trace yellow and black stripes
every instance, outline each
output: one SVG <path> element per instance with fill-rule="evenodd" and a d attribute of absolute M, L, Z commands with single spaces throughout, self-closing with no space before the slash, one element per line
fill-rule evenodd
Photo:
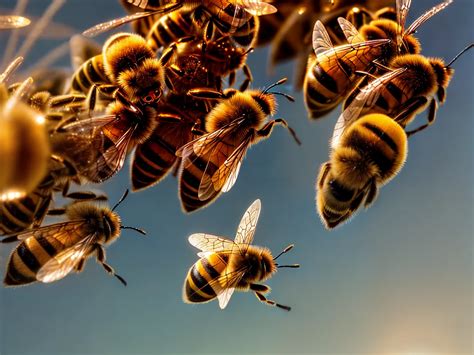
<path fill-rule="evenodd" d="M 103 55 L 98 55 L 91 58 L 84 63 L 75 73 L 72 80 L 71 85 L 71 93 L 80 93 L 87 94 L 92 86 L 95 84 L 111 84 L 111 82 L 106 75 L 104 70 Z"/>
<path fill-rule="evenodd" d="M 43 237 L 31 237 L 19 244 L 12 254 L 8 265 L 6 275 L 4 279 L 4 284 L 8 286 L 16 286 L 28 284 L 37 281 L 36 275 L 40 268 L 61 251 L 64 249 L 64 245 L 57 239 L 49 237 Z"/>
<path fill-rule="evenodd" d="M 229 258 L 229 254 L 219 253 L 214 253 L 197 261 L 190 269 L 186 278 L 183 290 L 183 299 L 189 303 L 201 303 L 210 301 L 216 297 L 216 293 L 212 286 L 212 282 L 219 282 L 218 279 L 225 271 Z"/>
<path fill-rule="evenodd" d="M 156 51 L 161 48 L 169 46 L 172 43 L 184 37 L 195 34 L 196 28 L 192 19 L 191 12 L 187 11 L 175 11 L 162 17 L 152 25 L 146 36 L 147 42 L 149 47 Z"/>

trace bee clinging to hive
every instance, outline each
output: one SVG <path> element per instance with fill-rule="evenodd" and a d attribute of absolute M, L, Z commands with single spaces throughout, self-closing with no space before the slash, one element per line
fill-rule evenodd
<path fill-rule="evenodd" d="M 183 300 L 187 303 L 205 303 L 217 298 L 221 309 L 226 307 L 234 291 L 253 291 L 260 301 L 268 305 L 278 307 L 288 311 L 292 308 L 266 298 L 264 294 L 270 292 L 270 287 L 259 283 L 268 279 L 276 272 L 277 268 L 298 268 L 299 264 L 287 265 L 280 265 L 275 262 L 281 255 L 291 250 L 293 245 L 289 246 L 274 258 L 268 249 L 251 245 L 253 239 L 261 208 L 260 200 L 256 200 L 247 210 L 241 220 L 234 241 L 208 234 L 200 233 L 194 234 L 189 237 L 189 243 L 202 251 L 197 254 L 201 258 L 189 270 L 183 288 Z"/>
<path fill-rule="evenodd" d="M 74 271 L 81 272 L 87 259 L 95 253 L 98 261 L 106 271 L 114 276 L 126 286 L 125 280 L 120 275 L 116 274 L 111 266 L 107 264 L 104 247 L 117 240 L 122 229 L 132 229 L 140 233 L 145 234 L 142 230 L 132 227 L 123 227 L 119 215 L 114 211 L 127 195 L 128 190 L 112 209 L 95 205 L 89 202 L 83 202 L 73 203 L 67 206 L 64 211 L 67 217 L 68 221 L 38 228 L 4 238 L 1 242 L 6 243 L 20 241 L 19 245 L 15 248 L 10 257 L 4 281 L 5 286 L 19 286 L 37 282 L 50 283 L 61 279 Z"/>

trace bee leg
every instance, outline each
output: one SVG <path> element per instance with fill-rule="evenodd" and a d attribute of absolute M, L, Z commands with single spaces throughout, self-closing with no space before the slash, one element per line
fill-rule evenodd
<path fill-rule="evenodd" d="M 249 284 L 250 290 L 261 293 L 267 293 L 271 291 L 270 287 L 266 285 L 258 284 Z"/>
<path fill-rule="evenodd" d="M 326 179 L 331 167 L 331 165 L 328 161 L 321 166 L 319 175 L 318 180 L 318 185 L 320 189 L 323 188 Z"/>
<path fill-rule="evenodd" d="M 401 106 L 399 114 L 393 119 L 403 127 L 405 127 L 415 114 L 424 107 L 428 103 L 428 99 L 424 96 L 416 97 L 410 99 Z"/>
<path fill-rule="evenodd" d="M 264 303 L 270 306 L 274 306 L 278 307 L 287 311 L 291 311 L 291 307 L 284 305 L 279 304 L 272 300 L 268 300 L 263 294 L 259 292 L 255 292 L 256 297 L 263 303 Z"/>
<path fill-rule="evenodd" d="M 64 195 L 64 197 L 76 200 L 86 200 L 103 201 L 107 201 L 108 197 L 105 195 L 98 195 L 95 193 L 91 191 L 77 191 L 79 192 L 74 192 Z"/>
<path fill-rule="evenodd" d="M 66 212 L 66 208 L 53 208 L 48 210 L 47 213 L 48 216 L 57 216 L 64 215 Z"/>
<path fill-rule="evenodd" d="M 236 76 L 236 72 L 234 71 L 233 71 L 229 74 L 228 83 L 229 87 L 233 86 L 235 83 Z"/>
<path fill-rule="evenodd" d="M 280 119 L 276 119 L 269 122 L 257 132 L 257 135 L 263 138 L 265 138 L 269 136 L 270 135 L 274 125 L 278 124 L 282 125 L 287 128 L 294 139 L 298 145 L 301 145 L 301 142 L 297 136 L 295 132 L 287 123 L 284 119 L 278 118 Z"/>
<path fill-rule="evenodd" d="M 251 73 L 250 69 L 246 63 L 242 68 L 242 70 L 246 78 L 241 85 L 239 89 L 239 91 L 243 92 L 243 91 L 247 90 L 247 89 L 252 81 L 253 81 L 253 77 Z"/>
<path fill-rule="evenodd" d="M 208 89 L 200 88 L 196 88 L 198 89 L 192 89 L 187 92 L 188 93 L 186 94 L 199 99 L 222 99 L 227 98 L 225 94 L 219 91 Z"/>
<path fill-rule="evenodd" d="M 413 130 L 409 131 L 406 132 L 408 137 L 426 128 L 431 125 L 435 121 L 437 108 L 437 103 L 434 97 L 430 103 L 428 114 L 428 123 L 424 124 Z"/>
<path fill-rule="evenodd" d="M 377 184 L 376 183 L 375 179 L 371 179 L 371 181 L 368 187 L 368 191 L 365 198 L 364 205 L 366 208 L 370 206 L 375 200 L 377 196 L 378 192 Z"/>
<path fill-rule="evenodd" d="M 82 272 L 83 269 L 85 265 L 86 258 L 81 258 L 80 260 L 74 268 L 74 270 L 78 273 Z"/>
<path fill-rule="evenodd" d="M 201 123 L 200 121 L 196 121 L 191 129 L 191 132 L 196 135 L 202 135 L 207 133 L 206 131 L 201 128 Z"/>
<path fill-rule="evenodd" d="M 156 117 L 159 122 L 174 123 L 180 122 L 182 121 L 181 117 L 177 116 L 177 115 L 165 113 L 158 113 Z"/>
<path fill-rule="evenodd" d="M 101 263 L 106 272 L 107 272 L 111 274 L 117 278 L 124 286 L 127 286 L 127 282 L 120 275 L 116 274 L 113 268 L 105 262 L 106 258 L 105 250 L 102 245 L 98 244 L 96 244 L 97 259 L 99 263 Z"/>

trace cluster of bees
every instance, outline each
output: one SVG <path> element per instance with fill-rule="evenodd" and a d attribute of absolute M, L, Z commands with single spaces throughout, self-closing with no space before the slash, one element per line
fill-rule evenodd
<path fill-rule="evenodd" d="M 96 204 L 108 198 L 89 191 L 70 191 L 70 186 L 105 182 L 123 168 L 126 157 L 131 153 L 131 184 L 133 192 L 150 188 L 170 173 L 178 177 L 179 196 L 184 212 L 191 212 L 207 206 L 235 184 L 244 157 L 249 147 L 270 136 L 274 125 L 283 125 L 299 145 L 299 138 L 283 118 L 269 120 L 277 111 L 277 95 L 294 102 L 290 95 L 275 90 L 287 80 L 283 79 L 262 89 L 249 89 L 253 76 L 245 60 L 255 47 L 272 42 L 271 61 L 273 65 L 287 59 L 298 58 L 296 84 L 304 89 L 305 102 L 310 117 L 317 120 L 344 102 L 331 142 L 330 160 L 322 165 L 317 182 L 317 209 L 327 228 L 332 228 L 349 219 L 361 205 L 369 206 L 375 199 L 378 188 L 396 175 L 406 159 L 407 137 L 428 127 L 434 120 L 438 101 L 443 104 L 447 86 L 453 74 L 452 64 L 459 55 L 447 65 L 441 59 L 422 57 L 420 43 L 413 35 L 420 25 L 450 4 L 450 0 L 434 7 L 404 28 L 411 0 L 377 1 L 200 0 L 121 0 L 129 15 L 89 28 L 82 35 L 92 37 L 130 22 L 134 33 L 121 32 L 110 36 L 101 47 L 83 37 L 71 38 L 72 60 L 76 69 L 65 84 L 34 85 L 42 80 L 29 78 L 19 83 L 8 83 L 23 60 L 21 56 L 13 60 L 0 76 L 0 161 L 0 234 L 2 243 L 19 242 L 10 257 L 4 281 L 5 286 L 17 286 L 37 282 L 52 282 L 83 269 L 86 259 L 94 255 L 106 271 L 126 283 L 106 261 L 104 247 L 117 239 L 122 229 L 131 229 L 144 234 L 140 228 L 124 226 L 115 210 L 127 195 L 128 191 L 112 209 Z M 201 303 L 218 298 L 220 307 L 226 306 L 234 290 L 253 291 L 260 301 L 287 310 L 291 309 L 264 297 L 270 287 L 259 283 L 269 278 L 278 268 L 300 265 L 279 265 L 274 260 L 291 249 L 292 244 L 275 258 L 268 249 L 251 246 L 261 206 L 257 199 L 243 215 L 234 241 L 204 233 L 190 235 L 189 242 L 199 250 L 199 259 L 188 272 L 183 291 L 184 302 Z M 0 29 L 13 29 L 29 25 L 27 17 L 0 15 Z M 408 132 L 404 128 L 428 107 L 428 123 Z M 66 222 L 42 225 L 46 215 L 66 215 Z M 56 194 L 72 201 L 61 208 L 52 205 Z M 243 72 L 243 82 L 234 89 L 237 71 Z"/>

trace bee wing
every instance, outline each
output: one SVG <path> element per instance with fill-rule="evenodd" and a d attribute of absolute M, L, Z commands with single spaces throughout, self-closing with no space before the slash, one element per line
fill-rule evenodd
<path fill-rule="evenodd" d="M 363 109 L 369 109 L 373 107 L 381 93 L 382 88 L 392 80 L 406 71 L 406 68 L 399 68 L 381 76 L 378 78 L 371 81 L 366 86 L 362 88 L 353 101 L 343 112 L 339 117 L 336 123 L 331 141 L 331 146 L 333 149 L 337 147 L 344 130 L 351 125 L 354 121 L 358 119 Z"/>
<path fill-rule="evenodd" d="M 173 11 L 183 5 L 179 2 L 168 6 L 167 6 L 157 10 L 144 12 L 139 12 L 120 18 L 119 18 L 96 25 L 84 31 L 82 34 L 87 37 L 93 37 L 127 23 L 161 13 L 165 13 Z"/>
<path fill-rule="evenodd" d="M 214 252 L 231 251 L 235 249 L 235 245 L 234 241 L 218 236 L 202 233 L 196 233 L 189 236 L 188 239 L 189 243 L 195 247 L 203 252 Z"/>
<path fill-rule="evenodd" d="M 15 29 L 24 27 L 28 26 L 31 22 L 28 18 L 22 16 L 10 15 L 1 15 L 0 18 L 0 30 L 5 29 Z"/>
<path fill-rule="evenodd" d="M 319 20 L 314 24 L 312 39 L 313 49 L 316 55 L 322 52 L 324 52 L 333 48 L 333 45 L 329 35 L 323 23 Z"/>
<path fill-rule="evenodd" d="M 256 227 L 259 217 L 261 209 L 261 201 L 257 198 L 252 204 L 246 211 L 243 216 L 239 224 L 237 231 L 236 236 L 234 241 L 239 247 L 242 252 L 245 252 L 249 245 L 252 243 Z"/>
<path fill-rule="evenodd" d="M 226 270 L 222 275 L 215 279 L 210 282 L 210 286 L 212 287 L 216 294 L 219 302 L 219 306 L 222 310 L 226 307 L 237 285 L 244 275 L 248 268 L 247 266 L 244 266 L 236 270 L 228 271 Z"/>
<path fill-rule="evenodd" d="M 29 238 L 36 238 L 40 237 L 49 238 L 53 238 L 58 240 L 64 244 L 71 243 L 71 238 L 77 239 L 81 240 L 80 233 L 81 228 L 86 221 L 84 220 L 75 220 L 59 223 L 53 224 L 16 233 L 4 236 L 3 237 L 5 241 L 7 239 L 12 240 L 23 241 Z"/>
<path fill-rule="evenodd" d="M 349 44 L 360 42 L 364 42 L 365 40 L 361 35 L 355 26 L 349 21 L 342 17 L 337 18 L 339 25 L 345 36 Z"/>
<path fill-rule="evenodd" d="M 400 47 L 401 43 L 402 37 L 405 30 L 405 25 L 407 17 L 411 4 L 411 0 L 396 0 L 396 4 L 397 20 L 398 26 L 397 43 Z"/>
<path fill-rule="evenodd" d="M 227 158 L 222 165 L 220 165 L 216 172 L 212 176 L 204 174 L 201 180 L 198 191 L 198 198 L 204 201 L 212 197 L 215 193 L 220 191 L 224 192 L 228 192 L 236 182 L 242 161 L 254 135 L 249 134 L 243 141 Z"/>
<path fill-rule="evenodd" d="M 79 262 L 83 258 L 91 252 L 96 242 L 96 233 L 89 235 L 71 247 L 66 249 L 59 253 L 40 268 L 36 276 L 37 280 L 46 283 L 53 282 L 63 278 L 69 274 Z"/>
<path fill-rule="evenodd" d="M 129 146 L 130 141 L 136 126 L 132 126 L 123 132 L 118 136 L 105 135 L 109 125 L 112 125 L 118 118 L 114 115 L 104 115 L 106 116 L 96 117 L 71 123 L 63 127 L 66 137 L 70 143 L 63 147 L 66 152 L 66 156 L 69 156 L 78 170 L 80 175 L 84 176 L 92 182 L 101 182 L 109 178 L 121 169 L 124 163 Z"/>
<path fill-rule="evenodd" d="M 447 0 L 435 6 L 426 12 L 413 22 L 408 29 L 404 32 L 403 37 L 407 36 L 415 32 L 419 26 L 420 26 L 429 19 L 436 14 L 444 9 L 453 2 L 451 1 L 453 0 Z"/>
<path fill-rule="evenodd" d="M 277 8 L 274 6 L 264 1 L 258 0 L 240 0 L 236 2 L 238 3 L 237 4 L 244 8 L 247 12 L 255 16 L 260 16 L 272 14 L 276 12 L 277 12 Z"/>

